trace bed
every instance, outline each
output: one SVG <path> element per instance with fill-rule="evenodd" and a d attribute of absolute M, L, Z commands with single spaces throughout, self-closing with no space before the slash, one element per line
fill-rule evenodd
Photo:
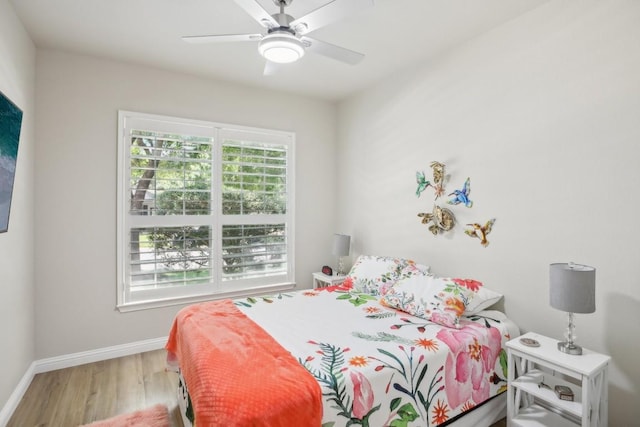
<path fill-rule="evenodd" d="M 481 283 L 467 279 L 441 278 L 429 274 L 428 268 L 404 259 L 360 256 L 343 285 L 267 296 L 195 304 L 180 311 L 173 324 L 167 345 L 169 363 L 180 372 L 179 400 L 185 426 L 259 426 L 305 426 L 344 427 L 348 426 L 391 427 L 489 425 L 504 416 L 507 370 L 504 343 L 519 334 L 518 328 L 501 312 L 486 309 L 500 297 L 483 288 Z"/>

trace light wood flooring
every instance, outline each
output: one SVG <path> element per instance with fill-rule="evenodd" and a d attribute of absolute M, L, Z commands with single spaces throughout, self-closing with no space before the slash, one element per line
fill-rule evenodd
<path fill-rule="evenodd" d="M 177 374 L 165 371 L 165 350 L 157 350 L 89 364 L 37 374 L 28 389 L 9 422 L 7 427 L 30 427 L 34 426 L 53 427 L 73 427 L 152 406 L 159 403 L 166 404 L 170 412 L 173 427 L 183 427 L 177 406 Z"/>
<path fill-rule="evenodd" d="M 170 411 L 172 427 L 183 427 L 177 404 L 177 374 L 165 370 L 165 350 L 158 350 L 54 371 L 36 375 L 6 427 L 73 427 L 152 406 L 158 403 L 166 404 Z M 506 422 L 503 420 L 490 427 L 506 427 Z"/>

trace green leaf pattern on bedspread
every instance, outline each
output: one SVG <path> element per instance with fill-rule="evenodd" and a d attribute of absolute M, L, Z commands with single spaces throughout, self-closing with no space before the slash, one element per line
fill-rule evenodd
<path fill-rule="evenodd" d="M 236 305 L 288 349 L 321 385 L 324 401 L 323 427 L 371 426 L 410 427 L 438 426 L 487 399 L 506 390 L 506 354 L 502 347 L 510 335 L 500 319 L 477 315 L 462 318 L 460 329 L 450 329 L 380 305 L 376 297 L 356 291 L 350 286 L 339 286 L 237 300 Z M 318 326 L 296 328 L 297 319 L 302 314 L 317 319 Z"/>
<path fill-rule="evenodd" d="M 300 363 L 309 371 L 324 388 L 323 393 L 327 401 L 332 403 L 333 408 L 338 410 L 338 415 L 349 420 L 346 425 L 360 425 L 369 427 L 369 417 L 376 411 L 380 409 L 380 405 L 372 406 L 374 395 L 369 382 L 361 373 L 355 372 L 350 373 L 353 386 L 352 394 L 347 391 L 345 378 L 343 374 L 347 369 L 345 367 L 344 352 L 350 350 L 338 348 L 330 344 L 311 342 L 308 343 L 319 346 L 318 354 L 321 354 L 321 364 L 319 369 L 313 367 L 309 362 L 313 360 L 313 356 L 307 357 L 304 361 L 299 359 Z"/>
<path fill-rule="evenodd" d="M 285 298 L 292 298 L 294 294 L 288 293 L 281 293 L 274 296 L 249 297 L 242 299 L 234 300 L 234 303 L 236 306 L 249 308 L 259 302 L 272 303 L 277 300 L 281 300 Z"/>

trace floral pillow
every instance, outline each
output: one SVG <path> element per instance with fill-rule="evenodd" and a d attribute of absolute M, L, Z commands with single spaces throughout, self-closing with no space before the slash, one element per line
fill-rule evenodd
<path fill-rule="evenodd" d="M 422 276 L 428 274 L 430 268 L 424 265 L 418 264 L 411 260 L 401 258 L 361 255 L 355 262 L 348 275 L 347 279 L 351 279 L 354 290 L 376 296 L 385 294 L 391 286 L 399 280 L 411 277 L 418 275 Z"/>
<path fill-rule="evenodd" d="M 441 278 L 433 276 L 414 276 L 399 281 L 382 297 L 381 302 L 383 304 L 447 327 L 460 328 L 460 318 L 482 284 L 475 280 L 451 278 Z"/>

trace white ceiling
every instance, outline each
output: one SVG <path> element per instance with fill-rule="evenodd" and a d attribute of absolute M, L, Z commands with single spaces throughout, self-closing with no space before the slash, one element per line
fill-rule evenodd
<path fill-rule="evenodd" d="M 263 76 L 264 60 L 257 52 L 257 42 L 218 44 L 188 44 L 180 39 L 184 35 L 259 33 L 264 29 L 232 0 L 10 0 L 38 48 L 50 48 L 146 65 L 255 86 L 303 94 L 330 100 L 339 100 L 380 80 L 392 76 L 395 71 L 426 61 L 438 54 L 533 9 L 548 0 L 375 0 L 375 6 L 364 10 L 309 34 L 315 38 L 366 54 L 365 60 L 355 66 L 347 65 L 326 57 L 308 53 L 299 62 L 280 66 L 275 75 Z M 286 13 L 298 18 L 331 0 L 294 0 Z M 272 0 L 257 0 L 271 14 L 278 10 Z"/>

